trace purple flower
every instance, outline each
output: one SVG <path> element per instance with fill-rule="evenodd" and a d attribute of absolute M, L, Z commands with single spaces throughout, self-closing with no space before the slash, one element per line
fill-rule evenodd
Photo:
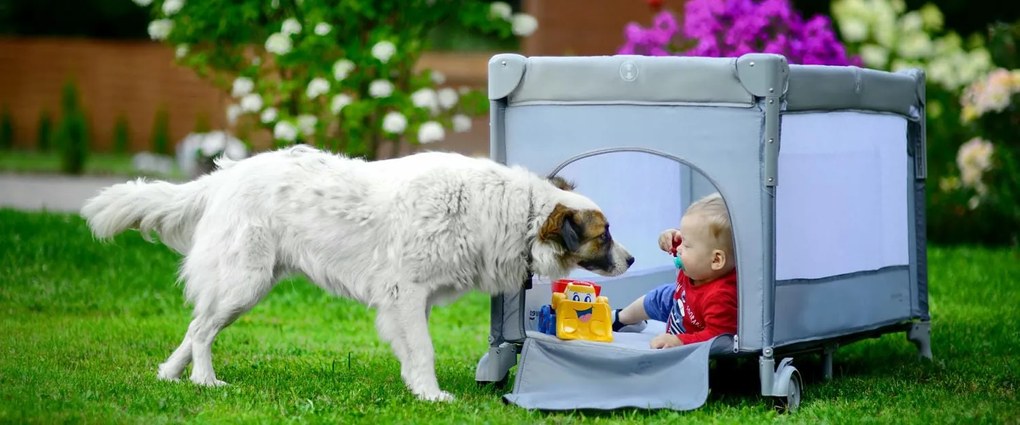
<path fill-rule="evenodd" d="M 836 36 L 829 19 L 824 16 L 815 16 L 806 21 L 791 6 L 788 0 L 688 0 L 685 6 L 682 31 L 674 15 L 667 11 L 661 12 L 654 17 L 652 26 L 646 29 L 634 23 L 625 26 L 625 43 L 618 52 L 622 54 L 663 55 L 670 54 L 696 56 L 736 56 L 753 52 L 784 54 L 791 63 L 834 65 L 857 65 L 861 63 L 859 57 L 847 57 L 846 50 Z M 674 46 L 693 46 L 683 50 L 674 50 Z"/>

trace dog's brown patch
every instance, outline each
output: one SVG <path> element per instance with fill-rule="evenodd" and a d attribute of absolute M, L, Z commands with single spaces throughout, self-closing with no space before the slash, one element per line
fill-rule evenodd
<path fill-rule="evenodd" d="M 608 228 L 606 218 L 602 212 L 594 210 L 575 210 L 558 203 L 540 230 L 539 238 L 544 241 L 551 241 L 560 244 L 564 249 L 559 260 L 564 267 L 571 267 L 578 264 L 589 264 L 603 267 L 610 259 L 610 249 L 613 243 L 611 237 L 607 236 Z"/>
<path fill-rule="evenodd" d="M 562 242 L 561 230 L 565 220 L 569 219 L 577 212 L 561 204 L 557 204 L 541 228 L 538 236 L 540 240 L 547 241 L 553 240 Z"/>

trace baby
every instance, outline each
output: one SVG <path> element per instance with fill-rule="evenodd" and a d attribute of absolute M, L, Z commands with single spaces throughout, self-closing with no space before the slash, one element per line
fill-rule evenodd
<path fill-rule="evenodd" d="M 716 193 L 692 203 L 680 221 L 680 229 L 667 229 L 659 236 L 659 247 L 665 251 L 677 254 L 681 264 L 676 283 L 668 283 L 654 289 L 624 308 L 616 310 L 613 315 L 613 330 L 618 331 L 627 327 L 641 326 L 649 318 L 667 323 L 666 333 L 657 336 L 651 340 L 650 347 L 658 349 L 705 341 L 721 334 L 735 334 L 737 329 L 738 309 L 734 247 L 729 215 L 722 197 Z"/>

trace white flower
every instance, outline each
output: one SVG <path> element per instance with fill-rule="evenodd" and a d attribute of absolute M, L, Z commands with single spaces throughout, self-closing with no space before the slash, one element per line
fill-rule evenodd
<path fill-rule="evenodd" d="M 149 23 L 148 28 L 148 33 L 151 39 L 156 40 L 164 40 L 173 29 L 173 22 L 168 19 L 158 19 Z"/>
<path fill-rule="evenodd" d="M 429 121 L 424 123 L 419 127 L 418 136 L 419 143 L 424 144 L 431 143 L 443 140 L 445 137 L 445 131 L 440 123 L 433 121 Z"/>
<path fill-rule="evenodd" d="M 278 113 L 277 109 L 273 107 L 269 107 L 262 111 L 260 116 L 261 122 L 266 124 L 274 122 L 278 118 Z"/>
<path fill-rule="evenodd" d="M 330 24 L 323 22 L 319 22 L 314 28 L 314 33 L 320 36 L 324 36 L 329 34 L 332 28 Z"/>
<path fill-rule="evenodd" d="M 382 125 L 383 130 L 389 133 L 400 134 L 406 129 L 407 123 L 407 119 L 400 112 L 389 112 L 384 117 Z"/>
<path fill-rule="evenodd" d="M 922 32 L 916 32 L 899 38 L 900 43 L 897 50 L 903 58 L 919 58 L 926 57 L 932 52 L 933 48 L 932 42 L 926 33 Z"/>
<path fill-rule="evenodd" d="M 302 114 L 297 117 L 297 125 L 302 134 L 306 135 L 313 135 L 315 132 L 315 127 L 317 123 L 317 117 L 309 114 Z"/>
<path fill-rule="evenodd" d="M 284 121 L 281 121 L 276 123 L 274 127 L 273 134 L 275 139 L 284 141 L 288 142 L 292 142 L 296 140 L 297 136 L 297 128 L 288 122 Z"/>
<path fill-rule="evenodd" d="M 278 9 L 279 7 L 279 0 L 271 0 L 271 2 L 270 4 L 272 9 Z"/>
<path fill-rule="evenodd" d="M 443 84 L 446 80 L 446 75 L 441 72 L 436 70 L 432 70 L 430 75 L 431 79 L 434 84 L 439 85 Z"/>
<path fill-rule="evenodd" d="M 231 138 L 227 140 L 226 146 L 223 152 L 223 155 L 231 159 L 237 160 L 244 159 L 247 155 L 247 148 L 243 142 L 235 138 Z"/>
<path fill-rule="evenodd" d="M 247 112 L 257 112 L 262 109 L 263 101 L 260 95 L 255 93 L 250 94 L 246 95 L 241 99 L 240 104 L 242 111 Z"/>
<path fill-rule="evenodd" d="M 459 133 L 462 132 L 466 132 L 470 130 L 472 126 L 472 122 L 471 118 L 463 114 L 457 114 L 452 117 L 452 122 L 454 131 Z"/>
<path fill-rule="evenodd" d="M 904 33 L 912 33 L 922 31 L 924 24 L 923 18 L 919 11 L 912 11 L 899 18 L 899 29 Z"/>
<path fill-rule="evenodd" d="M 449 109 L 456 105 L 459 97 L 456 91 L 451 88 L 447 87 L 442 89 L 438 92 L 438 101 L 440 106 L 445 109 Z"/>
<path fill-rule="evenodd" d="M 179 59 L 184 57 L 189 53 L 190 49 L 188 44 L 178 44 L 175 50 L 175 57 Z"/>
<path fill-rule="evenodd" d="M 412 93 L 411 98 L 413 104 L 417 107 L 428 109 L 434 113 L 439 111 L 439 101 L 436 92 L 430 88 L 423 88 Z"/>
<path fill-rule="evenodd" d="M 152 0 L 133 0 L 133 2 L 139 6 L 144 7 L 145 7 L 149 6 L 152 2 Z"/>
<path fill-rule="evenodd" d="M 248 94 L 252 91 L 254 87 L 254 83 L 250 78 L 246 77 L 239 77 L 234 80 L 232 87 L 232 96 L 236 98 L 238 97 L 242 97 Z"/>
<path fill-rule="evenodd" d="M 202 154 L 207 157 L 212 157 L 222 152 L 226 147 L 227 143 L 225 133 L 217 132 L 216 135 L 207 133 L 201 140 L 200 148 L 199 148 Z"/>
<path fill-rule="evenodd" d="M 938 7 L 930 3 L 928 3 L 921 7 L 920 12 L 925 28 L 930 31 L 936 31 L 941 30 L 944 22 L 942 14 Z"/>
<path fill-rule="evenodd" d="M 291 35 L 300 33 L 302 29 L 302 26 L 297 19 L 293 18 L 287 18 L 282 24 L 281 29 L 281 33 L 287 35 Z"/>
<path fill-rule="evenodd" d="M 281 33 L 273 33 L 266 39 L 265 46 L 266 51 L 279 55 L 283 55 L 289 53 L 291 50 L 293 45 L 291 40 L 288 35 Z"/>
<path fill-rule="evenodd" d="M 333 114 L 339 114 L 343 108 L 352 103 L 353 100 L 352 97 L 346 94 L 339 94 L 332 97 L 330 104 L 330 109 Z"/>
<path fill-rule="evenodd" d="M 992 157 L 994 150 L 992 143 L 978 137 L 974 137 L 959 148 L 956 159 L 957 165 L 960 171 L 961 179 L 964 186 L 974 188 L 979 194 L 983 194 L 988 190 L 982 179 L 983 174 L 992 168 Z"/>
<path fill-rule="evenodd" d="M 382 98 L 389 97 L 392 93 L 394 88 L 392 83 L 389 80 L 378 79 L 371 82 L 369 88 L 369 94 L 373 97 L 378 98 Z"/>
<path fill-rule="evenodd" d="M 530 36 L 538 27 L 538 23 L 537 19 L 530 15 L 523 13 L 518 13 L 513 15 L 512 20 L 512 31 L 514 35 L 525 37 Z"/>
<path fill-rule="evenodd" d="M 864 40 L 868 34 L 868 24 L 862 20 L 852 18 L 848 18 L 843 20 L 839 21 L 839 29 L 845 41 L 850 42 L 856 42 Z"/>
<path fill-rule="evenodd" d="M 241 114 L 243 112 L 239 104 L 232 104 L 227 107 L 226 111 L 226 115 L 228 123 L 232 125 L 236 123 L 237 119 Z"/>
<path fill-rule="evenodd" d="M 314 99 L 319 96 L 328 92 L 330 88 L 329 82 L 325 79 L 320 77 L 316 77 L 310 81 L 308 85 L 306 90 L 306 94 L 309 99 Z"/>
<path fill-rule="evenodd" d="M 386 41 L 380 41 L 373 46 L 371 50 L 372 56 L 384 63 L 388 62 L 391 57 L 397 52 L 395 46 L 392 42 Z"/>
<path fill-rule="evenodd" d="M 162 10 L 165 15 L 169 17 L 175 14 L 180 11 L 184 4 L 184 0 L 165 0 L 162 6 Z"/>
<path fill-rule="evenodd" d="M 355 67 L 355 64 L 351 61 L 347 59 L 340 59 L 335 62 L 333 66 L 333 74 L 334 78 L 338 81 L 344 80 Z"/>
<path fill-rule="evenodd" d="M 888 61 L 888 57 L 889 53 L 887 49 L 877 45 L 870 44 L 864 45 L 860 48 L 860 54 L 864 64 L 871 68 L 884 69 Z"/>
<path fill-rule="evenodd" d="M 490 17 L 497 18 L 509 21 L 511 18 L 512 11 L 511 7 L 508 3 L 500 1 L 495 1 L 490 4 Z"/>

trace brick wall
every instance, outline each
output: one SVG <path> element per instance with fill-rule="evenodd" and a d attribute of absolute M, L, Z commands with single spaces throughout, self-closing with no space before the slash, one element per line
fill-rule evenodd
<path fill-rule="evenodd" d="M 128 118 L 131 148 L 137 150 L 148 148 L 151 142 L 152 127 L 157 108 L 164 107 L 168 110 L 171 140 L 177 140 L 192 130 L 199 116 L 204 115 L 215 129 L 226 122 L 222 106 L 227 98 L 216 88 L 201 80 L 190 70 L 173 65 L 173 51 L 155 43 L 43 38 L 0 38 L 0 106 L 10 107 L 15 123 L 16 147 L 34 147 L 39 118 L 42 111 L 47 111 L 57 120 L 61 112 L 60 105 L 62 88 L 66 81 L 74 81 L 78 87 L 80 99 L 91 125 L 89 130 L 94 150 L 106 151 L 112 148 L 114 121 L 122 114 Z"/>
<path fill-rule="evenodd" d="M 522 46 L 525 54 L 557 56 L 566 55 L 613 55 L 624 42 L 623 28 L 628 22 L 636 22 L 643 26 L 649 26 L 654 13 L 645 0 L 523 0 L 524 9 L 538 19 L 539 27 L 533 35 L 525 39 Z M 682 12 L 684 0 L 665 0 L 662 7 L 677 13 Z"/>

